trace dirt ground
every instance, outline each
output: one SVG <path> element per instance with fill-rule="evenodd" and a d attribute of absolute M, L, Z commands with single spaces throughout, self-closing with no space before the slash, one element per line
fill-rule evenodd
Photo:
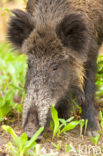
<path fill-rule="evenodd" d="M 80 135 L 80 128 L 78 127 L 73 130 L 66 133 L 68 134 L 62 135 L 61 134 L 60 138 L 56 138 L 56 136 L 53 140 L 52 136 L 52 132 L 48 129 L 44 134 L 44 137 L 40 143 L 41 145 L 40 156 L 43 156 L 41 155 L 47 153 L 52 154 L 47 156 L 103 156 L 103 133 L 101 136 L 98 142 L 97 146 L 94 146 L 93 142 L 92 142 L 91 138 L 90 138 L 86 136 Z M 6 152 L 7 143 L 12 140 L 11 136 L 4 131 L 0 128 L 0 156 L 9 156 L 7 150 Z M 15 120 L 15 121 L 8 123 L 15 131 L 17 135 L 20 135 L 22 133 L 22 129 L 21 125 L 22 125 L 20 120 L 18 121 Z M 51 144 L 52 142 L 56 144 L 61 144 L 60 150 L 58 150 Z M 68 152 L 65 151 L 66 145 L 69 145 L 70 143 L 71 148 L 72 149 Z"/>

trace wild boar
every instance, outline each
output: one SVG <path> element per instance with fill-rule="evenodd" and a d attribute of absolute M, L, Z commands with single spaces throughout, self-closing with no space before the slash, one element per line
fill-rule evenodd
<path fill-rule="evenodd" d="M 51 117 L 50 112 L 50 108 L 51 104 L 57 109 L 60 117 L 64 118 L 68 118 L 69 113 L 70 109 L 70 102 L 69 93 L 74 94 L 77 98 L 82 107 L 82 119 L 88 119 L 87 135 L 91 136 L 95 136 L 97 133 L 98 127 L 96 103 L 95 102 L 95 84 L 96 62 L 97 57 L 99 48 L 102 42 L 103 36 L 103 0 L 28 0 L 27 7 L 26 11 L 19 10 L 17 9 L 13 11 L 15 16 L 12 16 L 9 23 L 8 32 L 8 38 L 21 52 L 25 53 L 28 57 L 28 68 L 26 78 L 26 86 L 27 94 L 24 102 L 23 113 L 23 125 L 24 131 L 28 133 L 28 137 L 32 137 L 35 131 L 41 126 L 46 126 Z"/>

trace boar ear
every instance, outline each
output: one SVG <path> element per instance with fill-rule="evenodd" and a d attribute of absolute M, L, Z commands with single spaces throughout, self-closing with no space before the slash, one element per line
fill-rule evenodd
<path fill-rule="evenodd" d="M 37 4 L 38 0 L 28 0 L 26 9 L 27 9 L 28 12 L 32 15 L 35 10 L 36 2 Z"/>
<path fill-rule="evenodd" d="M 16 16 L 12 16 L 9 23 L 8 30 L 8 38 L 16 47 L 20 48 L 23 42 L 29 35 L 32 30 L 33 30 L 34 26 L 32 22 L 31 23 L 31 18 L 29 14 L 21 10 L 17 9 L 18 10 L 13 10 L 12 13 Z"/>
<path fill-rule="evenodd" d="M 64 46 L 69 47 L 73 50 L 79 53 L 83 54 L 83 50 L 84 48 L 88 48 L 89 35 L 87 25 L 83 18 L 83 16 L 79 14 L 71 14 L 67 16 L 66 16 L 57 27 L 57 29 L 56 27 L 57 35 L 61 40 Z"/>

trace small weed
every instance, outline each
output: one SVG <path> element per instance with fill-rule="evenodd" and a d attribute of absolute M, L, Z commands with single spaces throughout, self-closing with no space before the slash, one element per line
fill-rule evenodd
<path fill-rule="evenodd" d="M 71 144 L 66 144 L 65 148 L 65 152 L 70 152 L 71 148 L 72 150 Z"/>
<path fill-rule="evenodd" d="M 96 93 L 97 96 L 96 96 L 99 101 L 100 99 L 103 95 L 103 56 L 98 56 L 97 62 L 98 68 L 98 70 L 96 76 L 96 84 L 98 89 Z"/>
<path fill-rule="evenodd" d="M 99 134 L 95 137 L 91 137 L 91 139 L 93 142 L 95 146 L 96 146 L 99 140 L 100 136 L 100 134 Z"/>
<path fill-rule="evenodd" d="M 100 121 L 101 128 L 103 129 L 103 112 L 100 111 L 99 113 Z"/>
<path fill-rule="evenodd" d="M 87 128 L 88 120 L 89 119 L 84 120 L 83 118 L 80 122 L 80 135 L 81 137 L 83 133 L 85 133 L 84 134 L 85 136 Z M 83 132 L 83 129 L 84 127 L 84 131 L 85 132 Z"/>
<path fill-rule="evenodd" d="M 57 149 L 59 152 L 61 148 L 61 142 L 60 142 L 57 144 L 56 144 L 52 142 L 51 145 Z"/>
<path fill-rule="evenodd" d="M 40 145 L 36 143 L 36 141 L 39 135 L 43 132 L 44 128 L 45 127 L 41 127 L 33 136 L 29 141 L 26 133 L 24 133 L 19 137 L 15 134 L 14 130 L 9 126 L 3 125 L 2 127 L 5 131 L 10 133 L 12 137 L 13 141 L 13 143 L 9 142 L 8 145 L 7 149 L 10 151 L 10 155 L 12 156 L 16 155 L 14 156 L 22 156 L 26 155 L 24 156 L 30 156 L 28 155 L 33 156 L 37 156 L 39 155 Z"/>
<path fill-rule="evenodd" d="M 50 126 L 53 131 L 53 137 L 55 137 L 57 135 L 59 137 L 61 133 L 65 133 L 65 132 L 73 129 L 78 125 L 80 124 L 81 125 L 85 122 L 83 120 L 75 121 L 71 121 L 75 118 L 73 117 L 69 118 L 68 120 L 60 119 L 58 117 L 58 113 L 56 109 L 51 105 L 51 110 L 52 120 L 54 120 L 50 122 Z"/>

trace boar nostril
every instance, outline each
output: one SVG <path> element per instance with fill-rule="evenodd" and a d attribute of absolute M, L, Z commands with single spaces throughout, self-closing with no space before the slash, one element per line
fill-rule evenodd
<path fill-rule="evenodd" d="M 36 94 L 39 90 L 40 89 L 35 89 Z"/>

